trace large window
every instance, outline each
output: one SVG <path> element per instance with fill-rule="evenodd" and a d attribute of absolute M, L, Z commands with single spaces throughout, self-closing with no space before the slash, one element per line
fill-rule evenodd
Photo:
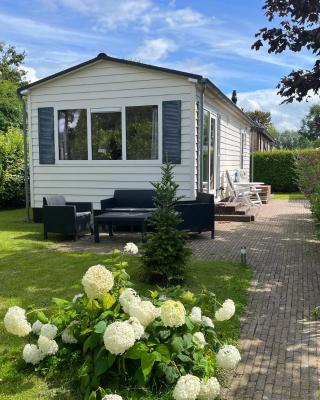
<path fill-rule="evenodd" d="M 59 147 L 59 160 L 88 160 L 87 131 L 87 109 L 75 109 L 73 110 L 62 110 L 58 111 L 58 125 Z"/>
<path fill-rule="evenodd" d="M 72 109 L 58 110 L 57 114 L 58 118 L 58 136 L 59 160 L 128 160 L 158 160 L 159 156 L 158 109 L 158 105 L 147 105 L 143 106 L 133 106 L 103 109 Z"/>
<path fill-rule="evenodd" d="M 158 159 L 158 106 L 136 106 L 134 107 L 126 107 L 126 154 L 128 160 L 154 160 Z"/>
<path fill-rule="evenodd" d="M 92 160 L 118 160 L 122 158 L 122 139 L 121 116 L 121 111 L 109 112 L 91 112 L 91 129 L 92 151 Z"/>

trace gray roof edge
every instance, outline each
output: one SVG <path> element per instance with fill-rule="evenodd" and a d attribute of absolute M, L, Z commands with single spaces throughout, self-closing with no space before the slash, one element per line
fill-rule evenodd
<path fill-rule="evenodd" d="M 241 115 L 251 126 L 255 126 L 255 123 L 246 115 L 244 111 L 243 111 L 227 96 L 209 79 L 205 77 L 204 82 L 209 85 L 209 87 L 225 101 L 228 105 L 232 107 L 234 111 Z"/>
<path fill-rule="evenodd" d="M 20 94 L 24 91 L 38 85 L 59 77 L 94 63 L 101 60 L 116 62 L 124 64 L 136 66 L 161 72 L 164 72 L 187 77 L 198 80 L 202 79 L 201 75 L 194 74 L 183 71 L 157 66 L 152 65 L 134 61 L 117 58 L 108 56 L 104 53 L 100 53 L 94 58 L 89 60 L 53 74 L 41 79 L 26 85 L 21 86 L 17 89 L 17 93 Z"/>

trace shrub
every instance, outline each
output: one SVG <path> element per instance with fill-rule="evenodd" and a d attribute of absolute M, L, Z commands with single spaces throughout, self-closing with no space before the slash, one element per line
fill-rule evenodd
<path fill-rule="evenodd" d="M 190 251 L 186 246 L 187 233 L 180 231 L 176 228 L 182 220 L 175 208 L 176 204 L 181 198 L 177 197 L 178 184 L 174 183 L 173 172 L 173 165 L 166 163 L 162 168 L 162 177 L 161 182 L 152 184 L 155 189 L 155 205 L 157 209 L 149 219 L 150 224 L 153 228 L 153 231 L 147 234 L 147 240 L 143 247 L 142 262 L 151 278 L 159 278 L 161 283 L 165 284 L 169 282 L 182 280 L 187 262 L 190 256 Z"/>
<path fill-rule="evenodd" d="M 295 164 L 296 156 L 297 152 L 289 150 L 275 150 L 271 152 L 258 152 L 253 155 L 254 159 L 253 161 L 254 165 L 254 181 L 261 181 L 266 184 L 271 185 L 274 192 L 280 192 L 289 193 L 298 191 L 296 167 Z"/>
<path fill-rule="evenodd" d="M 89 268 L 82 280 L 84 292 L 75 296 L 72 301 L 55 298 L 53 311 L 50 316 L 45 309 L 35 309 L 31 307 L 28 312 L 18 306 L 10 307 L 4 318 L 4 324 L 8 332 L 27 338 L 28 342 L 24 347 L 22 355 L 26 363 L 32 364 L 35 371 L 53 375 L 59 371 L 70 367 L 71 362 L 79 381 L 84 400 L 100 400 L 112 392 L 141 386 L 146 396 L 146 388 L 157 393 L 166 392 L 176 385 L 173 392 L 174 399 L 194 400 L 202 392 L 207 393 L 212 400 L 219 396 L 220 387 L 219 382 L 213 377 L 219 367 L 225 370 L 233 369 L 240 360 L 240 354 L 234 346 L 224 344 L 219 341 L 219 335 L 210 317 L 203 315 L 214 315 L 217 320 L 222 321 L 232 317 L 235 309 L 232 300 L 225 301 L 222 305 L 217 302 L 214 294 L 204 290 L 198 296 L 179 287 L 150 292 L 150 298 L 141 298 L 132 288 L 128 288 L 130 278 L 125 269 L 128 264 L 123 258 L 123 253 L 115 249 L 104 262 L 108 266 L 99 265 Z M 192 382 L 192 397 L 185 393 L 183 385 Z"/>
<path fill-rule="evenodd" d="M 6 208 L 20 206 L 24 204 L 25 193 L 24 190 L 24 168 L 23 145 L 23 133 L 17 129 L 10 129 L 5 133 L 0 133 L 0 208 Z"/>
<path fill-rule="evenodd" d="M 310 202 L 312 211 L 315 217 L 320 221 L 320 150 L 307 150 L 299 152 L 297 159 L 296 166 L 297 166 L 298 184 L 300 189 L 306 197 Z"/>

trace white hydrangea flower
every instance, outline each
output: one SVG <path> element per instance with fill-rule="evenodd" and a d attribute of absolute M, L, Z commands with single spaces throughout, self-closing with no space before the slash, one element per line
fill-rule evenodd
<path fill-rule="evenodd" d="M 193 307 L 189 316 L 190 320 L 194 323 L 200 323 L 201 321 L 202 312 L 200 307 Z"/>
<path fill-rule="evenodd" d="M 222 305 L 222 307 L 216 311 L 215 316 L 215 318 L 219 321 L 223 321 L 228 320 L 234 315 L 235 311 L 235 306 L 234 302 L 230 299 L 227 299 Z"/>
<path fill-rule="evenodd" d="M 119 302 L 121 305 L 125 313 L 129 314 L 129 308 L 131 303 L 140 303 L 141 301 L 141 299 L 135 291 L 135 290 L 131 288 L 126 288 L 121 294 L 119 298 Z"/>
<path fill-rule="evenodd" d="M 37 346 L 33 344 L 26 344 L 23 350 L 23 358 L 26 363 L 30 363 L 34 365 L 38 364 L 44 357 L 44 356 Z"/>
<path fill-rule="evenodd" d="M 83 293 L 80 293 L 76 294 L 73 298 L 72 302 L 75 303 L 76 303 L 78 299 L 82 298 L 84 295 Z"/>
<path fill-rule="evenodd" d="M 42 327 L 43 325 L 41 321 L 37 320 L 33 323 L 32 328 L 32 332 L 35 334 L 39 335 Z"/>
<path fill-rule="evenodd" d="M 66 344 L 73 344 L 77 343 L 77 339 L 75 338 L 73 334 L 69 328 L 65 328 L 62 333 L 61 336 L 62 342 Z"/>
<path fill-rule="evenodd" d="M 212 328 L 214 328 L 214 325 L 212 319 L 206 316 L 202 316 L 202 321 L 205 326 Z"/>
<path fill-rule="evenodd" d="M 103 339 L 106 348 L 110 353 L 118 355 L 118 354 L 122 354 L 135 344 L 135 334 L 134 330 L 132 326 L 126 322 L 117 321 L 109 325 L 108 325 L 104 333 Z"/>
<path fill-rule="evenodd" d="M 203 349 L 205 347 L 206 343 L 205 337 L 204 336 L 202 332 L 195 332 L 193 335 L 193 341 L 195 344 L 199 349 Z"/>
<path fill-rule="evenodd" d="M 27 336 L 31 331 L 31 324 L 27 322 L 26 315 L 25 316 L 26 311 L 18 306 L 14 306 L 9 308 L 4 318 L 4 324 L 7 331 L 12 334 L 21 337 Z"/>
<path fill-rule="evenodd" d="M 114 394 L 109 394 L 111 395 L 107 395 L 102 398 L 102 400 L 123 400 L 123 399 L 120 395 Z"/>
<path fill-rule="evenodd" d="M 198 398 L 200 400 L 213 400 L 217 398 L 220 394 L 220 385 L 218 381 L 215 377 L 211 377 L 206 383 L 203 379 L 201 382 L 200 388 L 200 392 Z"/>
<path fill-rule="evenodd" d="M 173 398 L 176 400 L 196 400 L 197 396 L 199 395 L 200 389 L 200 379 L 197 377 L 190 374 L 186 374 L 188 375 L 182 376 L 179 378 L 173 391 Z"/>
<path fill-rule="evenodd" d="M 137 254 L 138 252 L 138 247 L 134 244 L 135 243 L 129 242 L 125 245 L 124 250 L 126 253 Z"/>
<path fill-rule="evenodd" d="M 82 284 L 84 288 L 85 292 L 90 299 L 102 299 L 104 295 L 106 295 L 112 288 L 114 284 L 114 278 L 111 272 L 102 265 L 96 265 L 89 268 L 85 274 L 82 279 Z"/>
<path fill-rule="evenodd" d="M 164 304 L 161 305 L 161 318 L 165 326 L 170 327 L 177 327 L 182 326 L 185 322 L 185 309 L 183 305 L 180 301 L 167 300 Z"/>
<path fill-rule="evenodd" d="M 136 317 L 145 328 L 147 326 L 155 320 L 156 316 L 156 307 L 149 301 L 142 301 L 140 302 L 132 302 L 129 306 L 129 313 L 130 317 Z"/>
<path fill-rule="evenodd" d="M 44 336 L 51 340 L 55 338 L 57 334 L 57 327 L 53 324 L 48 323 L 43 325 L 42 326 L 40 331 L 40 335 Z"/>
<path fill-rule="evenodd" d="M 40 335 L 38 340 L 38 344 L 40 351 L 43 355 L 52 355 L 57 353 L 58 349 L 58 345 L 55 340 L 54 340 L 42 335 Z"/>
<path fill-rule="evenodd" d="M 136 317 L 130 317 L 128 321 L 127 321 L 132 327 L 134 331 L 135 336 L 135 340 L 139 340 L 144 334 L 145 332 L 144 327 Z"/>
<path fill-rule="evenodd" d="M 231 369 L 235 368 L 241 359 L 241 356 L 238 350 L 235 346 L 231 345 L 224 345 L 218 352 L 216 358 L 217 364 L 220 368 L 227 369 Z"/>

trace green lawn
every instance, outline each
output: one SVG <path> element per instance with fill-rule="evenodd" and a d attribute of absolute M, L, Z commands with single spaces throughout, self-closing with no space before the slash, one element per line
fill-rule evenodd
<path fill-rule="evenodd" d="M 273 193 L 272 195 L 272 199 L 285 200 L 298 200 L 305 199 L 305 196 L 302 194 L 304 193 Z"/>
<path fill-rule="evenodd" d="M 69 375 L 73 376 L 73 371 L 66 371 L 57 379 L 45 379 L 31 373 L 21 360 L 21 352 L 24 345 L 24 340 L 6 333 L 3 324 L 3 317 L 8 307 L 14 305 L 25 307 L 31 304 L 41 307 L 49 305 L 51 297 L 60 297 L 71 298 L 81 290 L 80 280 L 83 274 L 89 266 L 103 261 L 103 255 L 86 252 L 62 252 L 48 249 L 51 243 L 42 241 L 41 224 L 24 224 L 24 211 L 20 210 L 0 211 L 0 361 L 0 399 L 25 400 L 46 399 L 77 400 L 81 398 L 76 387 L 69 384 Z M 237 308 L 236 317 L 231 320 L 220 324 L 221 340 L 237 342 L 239 332 L 239 317 L 244 310 L 247 298 L 247 288 L 250 282 L 252 274 L 251 268 L 246 268 L 238 264 L 223 262 L 193 261 L 188 270 L 186 284 L 189 289 L 196 292 L 204 285 L 217 294 L 218 299 L 223 300 L 229 297 L 236 302 Z M 151 286 L 141 280 L 143 276 L 138 257 L 131 257 L 128 270 L 138 291 L 144 292 Z M 136 396 L 129 392 L 125 399 L 142 398 L 151 398 L 146 394 Z"/>

